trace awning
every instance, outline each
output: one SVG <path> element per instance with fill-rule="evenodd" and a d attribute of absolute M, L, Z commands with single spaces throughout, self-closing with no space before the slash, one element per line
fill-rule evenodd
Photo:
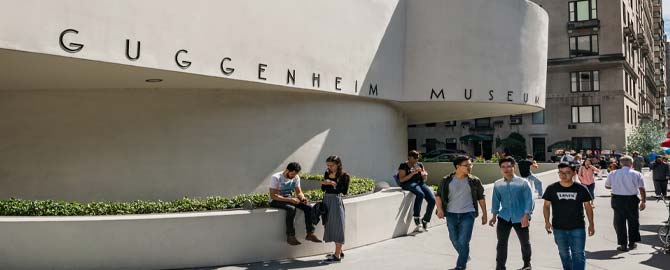
<path fill-rule="evenodd" d="M 662 147 L 670 147 L 670 139 L 664 141 L 659 145 Z"/>
<path fill-rule="evenodd" d="M 468 134 L 470 135 L 466 135 L 459 138 L 460 141 L 492 141 L 493 139 L 493 135 L 485 134 Z"/>

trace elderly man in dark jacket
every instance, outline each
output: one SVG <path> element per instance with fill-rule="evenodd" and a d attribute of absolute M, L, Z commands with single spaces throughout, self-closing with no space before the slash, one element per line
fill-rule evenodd
<path fill-rule="evenodd" d="M 651 165 L 650 167 L 652 171 L 653 176 L 653 180 L 655 191 L 656 197 L 667 196 L 667 192 L 668 178 L 670 178 L 670 167 L 664 160 L 664 158 L 657 158 Z"/>

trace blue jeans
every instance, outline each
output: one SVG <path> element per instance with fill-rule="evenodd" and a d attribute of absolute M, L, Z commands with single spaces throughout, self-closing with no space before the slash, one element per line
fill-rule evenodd
<path fill-rule="evenodd" d="M 402 188 L 409 191 L 415 195 L 415 199 L 413 207 L 413 217 L 420 217 L 420 214 L 423 200 L 425 199 L 427 202 L 427 208 L 423 220 L 427 222 L 430 222 L 433 212 L 435 205 L 435 197 L 432 189 L 422 182 L 420 183 L 413 181 L 409 183 L 401 185 Z"/>
<path fill-rule="evenodd" d="M 456 267 L 465 268 L 468 260 L 470 249 L 470 244 L 475 218 L 475 212 L 461 213 L 453 213 L 447 212 L 446 217 L 447 225 L 451 242 L 458 254 L 458 257 Z"/>
<path fill-rule="evenodd" d="M 581 270 L 585 269 L 585 247 L 586 233 L 584 228 L 578 228 L 580 229 L 566 230 L 553 229 L 553 232 L 555 241 L 558 247 L 559 253 L 564 270 Z"/>
<path fill-rule="evenodd" d="M 534 187 L 537 192 L 539 197 L 542 197 L 543 194 L 542 183 L 537 177 L 532 174 L 530 174 L 526 179 L 532 182 Z"/>

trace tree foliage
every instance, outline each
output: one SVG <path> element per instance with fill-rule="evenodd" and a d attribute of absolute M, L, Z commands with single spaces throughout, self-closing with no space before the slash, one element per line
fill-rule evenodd
<path fill-rule="evenodd" d="M 507 155 L 513 157 L 518 160 L 525 158 L 527 151 L 526 147 L 525 138 L 520 134 L 516 132 L 512 132 L 506 139 L 501 140 L 501 145 Z"/>
<path fill-rule="evenodd" d="M 665 130 L 662 126 L 660 122 L 656 121 L 645 121 L 639 126 L 635 128 L 632 132 L 627 138 L 628 142 L 627 149 L 628 152 L 632 152 L 636 151 L 643 155 L 648 155 L 651 151 L 660 152 L 661 150 L 660 143 L 666 139 Z"/>

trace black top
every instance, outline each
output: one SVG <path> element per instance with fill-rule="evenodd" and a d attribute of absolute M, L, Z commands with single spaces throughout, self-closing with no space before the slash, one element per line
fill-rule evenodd
<path fill-rule="evenodd" d="M 600 169 L 607 169 L 608 163 L 606 160 L 601 159 L 599 162 Z"/>
<path fill-rule="evenodd" d="M 321 190 L 329 194 L 341 194 L 346 195 L 348 192 L 350 180 L 350 176 L 346 173 L 342 173 L 339 177 L 334 178 L 330 178 L 329 176 L 329 172 L 327 170 L 324 175 L 324 180 L 331 180 L 337 182 L 336 188 L 330 185 L 323 185 L 321 186 Z"/>
<path fill-rule="evenodd" d="M 402 184 L 406 184 L 412 182 L 419 182 L 419 183 L 423 181 L 422 175 L 417 173 L 418 174 L 413 175 L 412 178 L 407 181 L 403 182 L 400 183 Z M 406 176 L 410 174 L 411 169 L 408 163 L 409 162 L 405 162 L 401 163 L 398 169 L 399 170 L 404 170 Z M 417 162 L 414 166 L 414 167 L 418 167 L 422 169 L 424 168 L 423 164 L 421 162 Z"/>
<path fill-rule="evenodd" d="M 583 202 L 584 203 L 592 200 L 591 196 L 586 187 L 577 183 L 573 183 L 573 185 L 567 188 L 560 185 L 559 181 L 548 186 L 543 196 L 543 200 L 551 201 L 552 211 L 552 224 L 554 229 L 565 230 L 569 230 L 583 228 L 585 227 Z"/>
<path fill-rule="evenodd" d="M 521 177 L 527 177 L 531 175 L 531 171 L 530 169 L 533 162 L 527 159 L 523 159 L 525 160 L 518 161 L 519 172 Z"/>

